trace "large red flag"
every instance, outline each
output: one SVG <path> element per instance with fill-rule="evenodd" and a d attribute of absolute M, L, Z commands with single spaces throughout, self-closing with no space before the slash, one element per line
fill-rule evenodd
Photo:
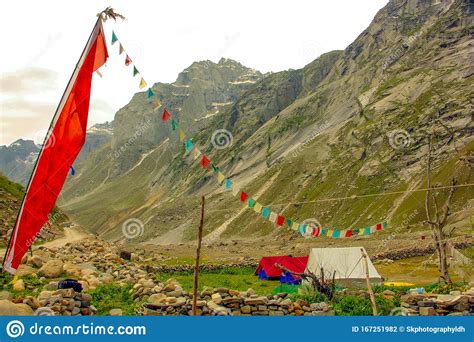
<path fill-rule="evenodd" d="M 45 141 L 40 152 L 24 197 L 8 247 L 3 266 L 3 270 L 15 274 L 22 258 L 32 244 L 41 227 L 45 224 L 61 190 L 69 170 L 85 141 L 90 98 L 92 74 L 105 63 L 108 57 L 104 33 L 101 20 L 98 19 L 59 105 L 54 116 Z"/>

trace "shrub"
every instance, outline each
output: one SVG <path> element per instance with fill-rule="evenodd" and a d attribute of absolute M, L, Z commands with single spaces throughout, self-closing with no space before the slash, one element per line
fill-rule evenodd
<path fill-rule="evenodd" d="M 336 296 L 334 301 L 333 306 L 336 315 L 343 316 L 369 316 L 373 315 L 370 299 L 364 297 L 349 295 Z M 399 307 L 400 301 L 398 297 L 394 297 L 393 299 L 386 299 L 382 297 L 378 296 L 375 299 L 378 312 L 378 315 L 382 316 L 385 315 L 389 315 L 392 309 Z"/>
<path fill-rule="evenodd" d="M 99 286 L 95 289 L 87 292 L 92 296 L 92 303 L 97 309 L 97 313 L 100 315 L 107 315 L 111 309 L 118 308 L 122 310 L 124 315 L 133 315 L 137 313 L 138 307 L 143 303 L 134 301 L 132 295 L 129 293 L 132 287 L 131 283 L 123 286 L 114 284 L 105 285 Z"/>

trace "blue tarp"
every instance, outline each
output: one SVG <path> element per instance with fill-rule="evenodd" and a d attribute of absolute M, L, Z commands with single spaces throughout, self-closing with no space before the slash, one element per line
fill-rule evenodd
<path fill-rule="evenodd" d="M 284 272 L 280 277 L 280 283 L 290 284 L 297 285 L 297 284 L 301 284 L 301 278 L 296 280 L 294 278 L 289 272 Z"/>

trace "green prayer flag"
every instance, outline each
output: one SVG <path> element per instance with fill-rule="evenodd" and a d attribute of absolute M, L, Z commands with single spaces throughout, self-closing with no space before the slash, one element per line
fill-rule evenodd
<path fill-rule="evenodd" d="M 139 75 L 139 73 L 138 69 L 134 66 L 133 71 L 133 76 L 136 76 L 138 73 Z"/>
<path fill-rule="evenodd" d="M 290 219 L 288 218 L 287 217 L 286 222 L 290 228 L 292 227 L 293 223 L 294 222 Z"/>
<path fill-rule="evenodd" d="M 255 206 L 256 202 L 253 198 L 249 198 L 248 201 L 248 206 L 249 208 L 253 208 Z"/>
<path fill-rule="evenodd" d="M 178 126 L 176 122 L 173 120 L 171 120 L 171 127 L 173 131 L 176 131 Z"/>
<path fill-rule="evenodd" d="M 111 44 L 113 45 L 116 41 L 117 43 L 118 39 L 113 30 L 112 33 L 112 39 Z"/>
<path fill-rule="evenodd" d="M 217 174 L 219 172 L 219 168 L 213 164 L 212 163 L 212 168 L 214 173 Z"/>

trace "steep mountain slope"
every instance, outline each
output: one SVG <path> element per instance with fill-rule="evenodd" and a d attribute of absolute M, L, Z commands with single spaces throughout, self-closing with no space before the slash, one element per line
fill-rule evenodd
<path fill-rule="evenodd" d="M 34 164 L 39 152 L 39 148 L 32 140 L 26 140 L 20 139 L 7 146 L 0 146 L 0 171 L 15 182 L 18 182 L 24 185 L 28 182 L 29 177 L 32 171 Z"/>
<path fill-rule="evenodd" d="M 435 183 L 447 184 L 453 175 L 460 185 L 472 183 L 472 98 L 468 90 L 473 88 L 472 44 L 472 15 L 466 1 L 395 0 L 379 11 L 370 26 L 345 50 L 327 53 L 301 70 L 290 70 L 264 76 L 244 68 L 230 81 L 218 72 L 222 64 L 239 65 L 226 60 L 205 69 L 206 62 L 196 63 L 182 73 L 173 85 L 155 84 L 153 90 L 194 140 L 231 179 L 235 184 L 275 211 L 298 220 L 316 218 L 326 227 L 367 226 L 388 217 L 392 228 L 384 234 L 392 234 L 421 228 L 424 217 L 424 200 L 425 170 L 428 134 L 433 135 L 433 177 Z M 155 112 L 147 105 L 144 93 L 139 93 L 115 117 L 112 142 L 94 151 L 81 163 L 79 176 L 69 180 L 64 193 L 62 205 L 80 224 L 108 238 L 123 239 L 122 224 L 130 219 L 140 220 L 144 226 L 143 234 L 133 240 L 167 244 L 194 239 L 199 195 L 206 195 L 208 205 L 205 233 L 210 240 L 239 237 L 247 239 L 293 233 L 279 229 L 249 210 L 243 210 L 238 200 L 220 187 L 212 176 L 190 160 L 184 159 L 175 135 L 159 121 L 162 108 Z M 472 213 L 472 188 L 466 186 L 457 188 L 453 199 L 451 223 L 459 228 L 459 234 L 469 229 L 468 218 Z M 215 130 L 224 128 L 231 132 L 234 145 L 222 150 L 215 149 L 210 141 Z M 439 201 L 447 195 L 446 189 L 439 189 Z"/>
<path fill-rule="evenodd" d="M 0 173 L 0 246 L 5 246 L 7 244 L 14 226 L 24 193 L 24 189 L 22 185 L 11 181 Z M 63 230 L 61 224 L 68 221 L 68 217 L 56 207 L 50 215 L 49 225 L 45 225 L 37 237 L 35 242 L 49 240 L 59 235 L 61 235 Z"/>

